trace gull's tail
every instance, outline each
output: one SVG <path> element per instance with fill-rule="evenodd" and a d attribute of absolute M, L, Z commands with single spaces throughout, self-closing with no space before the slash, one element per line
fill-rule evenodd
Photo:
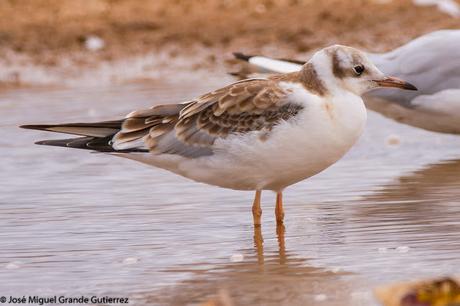
<path fill-rule="evenodd" d="M 236 59 L 247 62 L 253 67 L 257 69 L 257 71 L 267 73 L 288 73 L 298 71 L 302 68 L 300 67 L 307 62 L 291 59 L 276 59 L 268 57 L 255 55 L 250 55 L 239 52 L 234 52 L 233 55 Z"/>
<path fill-rule="evenodd" d="M 244 61 L 249 62 L 249 60 L 253 57 L 254 57 L 253 55 L 249 55 L 239 52 L 233 52 L 233 56 L 237 59 Z"/>
<path fill-rule="evenodd" d="M 122 127 L 123 120 L 118 120 L 116 121 L 109 121 L 93 123 L 74 123 L 50 125 L 22 125 L 21 128 L 47 131 L 61 133 L 83 136 L 83 137 L 72 138 L 68 139 L 46 140 L 35 142 L 39 145 L 46 145 L 93 150 L 103 152 L 113 152 L 115 151 L 111 145 L 111 142 L 114 135 L 120 131 Z"/>
<path fill-rule="evenodd" d="M 47 140 L 36 142 L 36 144 L 92 150 L 103 152 L 147 152 L 155 146 L 159 140 L 164 138 L 172 132 L 180 114 L 181 110 L 192 102 L 186 103 L 158 105 L 151 108 L 132 112 L 123 119 L 119 120 L 88 123 L 71 123 L 44 125 L 26 125 L 20 126 L 21 128 L 54 132 L 82 136 L 69 139 Z M 172 141 L 177 140 L 173 136 Z M 166 145 L 170 142 L 165 141 Z"/>

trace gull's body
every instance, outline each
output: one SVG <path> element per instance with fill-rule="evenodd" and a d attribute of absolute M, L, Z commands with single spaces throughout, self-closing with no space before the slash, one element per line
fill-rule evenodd
<path fill-rule="evenodd" d="M 406 91 L 383 89 L 373 91 L 366 94 L 364 100 L 367 107 L 399 122 L 432 131 L 445 133 L 460 134 L 460 30 L 441 30 L 424 35 L 390 52 L 379 54 L 368 54 L 369 59 L 383 72 L 408 81 L 417 85 L 418 91 Z M 239 56 L 266 72 L 284 73 L 298 71 L 301 66 L 301 61 L 278 60 L 260 56 Z"/>
<path fill-rule="evenodd" d="M 22 127 L 79 135 L 84 137 L 68 139 L 43 141 L 38 144 L 51 145 L 94 150 L 113 154 L 165 169 L 196 181 L 227 188 L 242 190 L 256 190 L 256 195 L 253 208 L 255 224 L 260 224 L 260 194 L 262 190 L 274 190 L 277 194 L 276 216 L 279 223 L 283 221 L 282 191 L 288 186 L 316 174 L 333 164 L 349 150 L 362 133 L 366 119 L 366 110 L 360 95 L 369 90 L 379 86 L 390 86 L 408 89 L 416 89 L 411 85 L 397 79 L 386 77 L 358 50 L 342 46 L 333 46 L 317 52 L 298 72 L 279 75 L 264 79 L 250 79 L 235 83 L 185 103 L 155 106 L 150 109 L 132 112 L 125 119 L 95 123 L 78 123 L 51 125 L 31 125 Z"/>
<path fill-rule="evenodd" d="M 243 135 L 236 134 L 216 141 L 213 146 L 214 154 L 193 158 L 177 155 L 157 155 L 147 154 L 125 155 L 125 157 L 132 158 L 173 172 L 197 181 L 226 188 L 241 190 L 266 190 L 281 191 L 286 187 L 320 172 L 338 160 L 351 148 L 362 132 L 366 117 L 366 110 L 360 97 L 355 95 L 344 92 L 325 98 L 321 98 L 311 93 L 298 83 L 281 82 L 280 87 L 287 91 L 291 91 L 286 98 L 300 108 L 299 113 L 291 119 L 281 122 L 269 132 L 269 136 L 263 131 L 250 132 Z"/>

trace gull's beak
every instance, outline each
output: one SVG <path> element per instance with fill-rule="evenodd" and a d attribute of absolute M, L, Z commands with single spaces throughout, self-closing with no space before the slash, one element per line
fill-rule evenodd
<path fill-rule="evenodd" d="M 391 87 L 404 89 L 409 90 L 418 90 L 415 86 L 408 82 L 402 80 L 395 77 L 386 77 L 380 80 L 373 80 L 381 87 Z"/>

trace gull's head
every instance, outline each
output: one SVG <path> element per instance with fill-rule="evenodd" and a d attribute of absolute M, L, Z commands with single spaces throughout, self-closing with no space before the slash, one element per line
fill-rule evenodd
<path fill-rule="evenodd" d="M 357 95 L 361 95 L 370 90 L 381 87 L 391 87 L 409 90 L 417 90 L 415 86 L 405 81 L 384 74 L 368 59 L 365 53 L 350 47 L 339 45 L 333 45 L 316 52 L 313 56 L 310 61 L 313 65 L 317 74 L 329 89 L 339 88 L 347 90 Z"/>

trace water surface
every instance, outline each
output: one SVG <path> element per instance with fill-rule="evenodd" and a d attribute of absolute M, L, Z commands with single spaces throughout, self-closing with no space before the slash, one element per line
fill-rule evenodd
<path fill-rule="evenodd" d="M 371 112 L 367 129 L 360 141 L 344 159 L 317 176 L 288 188 L 285 193 L 286 227 L 277 229 L 274 220 L 274 193 L 263 193 L 263 225 L 261 231 L 253 231 L 251 214 L 252 193 L 227 190 L 192 182 L 165 171 L 111 156 L 84 151 L 32 145 L 35 140 L 62 136 L 43 132 L 17 129 L 20 124 L 53 122 L 107 120 L 153 104 L 182 101 L 224 84 L 227 80 L 209 80 L 197 87 L 196 82 L 135 84 L 106 87 L 23 89 L 0 93 L 1 132 L 0 189 L 0 292 L 4 295 L 121 295 L 130 297 L 132 304 L 147 305 L 179 305 L 203 303 L 217 294 L 228 296 L 235 305 L 377 305 L 371 291 L 376 286 L 397 281 L 459 273 L 460 223 L 460 137 L 436 134 L 397 124 Z M 399 139 L 400 145 L 388 145 L 388 138 Z"/>

